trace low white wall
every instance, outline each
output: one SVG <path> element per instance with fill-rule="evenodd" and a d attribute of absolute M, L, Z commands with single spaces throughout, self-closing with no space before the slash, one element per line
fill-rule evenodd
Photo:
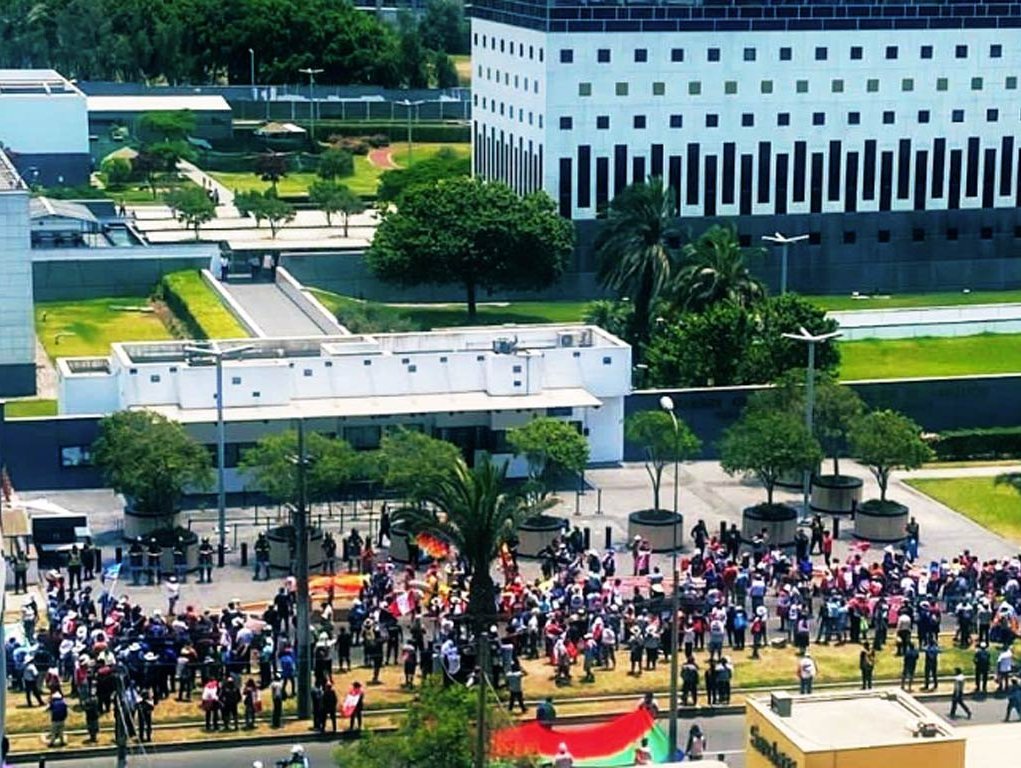
<path fill-rule="evenodd" d="M 260 338 L 268 336 L 248 313 L 234 298 L 213 275 L 208 269 L 202 269 L 201 274 L 202 278 L 217 295 L 225 307 L 246 330 L 251 336 Z"/>
<path fill-rule="evenodd" d="M 1021 304 L 992 304 L 952 307 L 911 308 L 831 312 L 827 315 L 837 321 L 844 340 L 909 338 L 931 336 L 966 336 L 987 333 L 1021 333 Z"/>
<path fill-rule="evenodd" d="M 335 317 L 283 267 L 276 267 L 276 284 L 309 318 L 321 331 L 328 335 L 350 335 L 348 330 L 337 322 Z"/>

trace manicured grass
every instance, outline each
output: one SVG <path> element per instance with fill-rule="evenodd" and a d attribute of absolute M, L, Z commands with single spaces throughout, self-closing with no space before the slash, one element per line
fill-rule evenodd
<path fill-rule="evenodd" d="M 460 304 L 383 304 L 358 300 L 327 291 L 312 289 L 317 297 L 344 322 L 345 316 L 371 317 L 381 326 L 375 330 L 384 331 L 394 329 L 405 330 L 410 327 L 424 329 L 470 325 L 493 325 L 509 323 L 527 324 L 542 323 L 569 323 L 582 321 L 588 302 L 515 302 L 479 305 L 477 317 L 469 322 L 465 306 Z"/>
<path fill-rule="evenodd" d="M 58 404 L 56 400 L 50 399 L 28 399 L 24 400 L 15 400 L 7 401 L 5 405 L 5 415 L 9 418 L 42 417 L 57 415 L 58 409 Z"/>
<path fill-rule="evenodd" d="M 452 55 L 451 57 L 458 75 L 461 86 L 470 86 L 472 77 L 471 62 L 470 55 L 466 54 L 460 55 Z"/>
<path fill-rule="evenodd" d="M 35 322 L 37 335 L 50 358 L 81 356 L 107 356 L 111 343 L 121 341 L 150 341 L 171 339 L 171 335 L 158 316 L 150 310 L 147 297 L 130 296 L 59 302 L 44 302 L 35 304 Z M 140 311 L 126 308 L 143 308 L 150 311 Z"/>
<path fill-rule="evenodd" d="M 364 197 L 373 197 L 377 193 L 379 178 L 383 171 L 370 163 L 366 155 L 355 155 L 354 160 L 355 174 L 351 176 L 338 179 L 338 182 L 346 185 L 357 194 Z"/>
<path fill-rule="evenodd" d="M 829 295 L 807 296 L 808 299 L 821 308 L 832 311 L 907 308 L 938 306 L 954 306 L 995 303 L 1014 303 L 1021 302 L 1021 290 L 1008 291 L 942 292 L 935 293 L 877 296 L 873 298 L 856 299 L 846 295 Z"/>
<path fill-rule="evenodd" d="M 974 336 L 946 338 L 940 337 L 844 342 L 840 344 L 841 359 L 840 379 L 850 381 L 855 380 L 1010 373 L 1021 372 L 1021 334 L 983 334 Z"/>
<path fill-rule="evenodd" d="M 471 149 L 470 143 L 423 143 L 413 142 L 410 166 L 433 157 L 445 148 L 451 150 L 459 156 L 466 158 L 470 157 Z M 406 142 L 393 142 L 390 146 L 393 160 L 399 167 L 409 167 L 409 161 L 408 146 Z"/>
<path fill-rule="evenodd" d="M 968 477 L 948 479 L 919 479 L 907 480 L 908 484 L 1003 537 L 1021 543 L 1021 494 L 1008 485 L 995 485 L 995 477 Z"/>
<path fill-rule="evenodd" d="M 129 205 L 163 205 L 163 195 L 175 189 L 199 186 L 189 179 L 181 177 L 157 180 L 157 194 L 154 199 L 149 187 L 143 184 L 131 184 L 121 188 L 103 189 L 99 193 L 114 200 L 117 204 L 123 203 Z"/>
<path fill-rule="evenodd" d="M 237 192 L 257 191 L 262 192 L 270 188 L 271 184 L 253 173 L 210 171 L 209 175 L 231 190 Z M 300 196 L 306 195 L 309 187 L 318 177 L 312 172 L 293 172 L 282 178 L 277 184 L 277 192 L 281 197 Z"/>
<path fill-rule="evenodd" d="M 184 307 L 178 307 L 173 299 L 168 298 L 168 302 L 175 313 L 181 316 L 186 322 L 191 321 L 205 338 L 221 339 L 244 338 L 250 335 L 224 306 L 219 297 L 205 282 L 197 270 L 187 270 L 166 275 L 163 279 L 165 293 L 169 290 Z"/>

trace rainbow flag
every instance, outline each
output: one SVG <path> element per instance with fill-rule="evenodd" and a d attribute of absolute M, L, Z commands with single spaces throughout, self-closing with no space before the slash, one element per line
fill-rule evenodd
<path fill-rule="evenodd" d="M 594 768 L 634 765 L 635 749 L 645 737 L 655 763 L 668 762 L 668 738 L 646 709 L 639 708 L 633 712 L 605 723 L 586 726 L 553 728 L 534 722 L 496 731 L 492 739 L 492 756 L 501 758 L 532 757 L 548 763 L 556 755 L 560 744 L 564 743 L 573 757 L 575 766 Z"/>

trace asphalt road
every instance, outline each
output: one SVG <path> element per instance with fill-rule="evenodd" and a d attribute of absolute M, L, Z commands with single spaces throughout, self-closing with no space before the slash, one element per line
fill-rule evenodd
<path fill-rule="evenodd" d="M 188 751 L 168 751 L 134 752 L 129 755 L 128 766 L 143 768 L 208 768 L 212 765 L 222 768 L 251 768 L 253 761 L 261 760 L 266 768 L 273 768 L 276 760 L 287 757 L 290 748 L 286 744 L 275 743 L 262 746 L 221 748 L 218 742 Z M 722 715 L 697 718 L 707 736 L 709 744 L 708 756 L 713 757 L 722 754 L 727 764 L 736 768 L 744 768 L 745 726 L 743 715 Z M 1001 722 L 1006 707 L 1005 700 L 990 697 L 984 700 L 967 700 L 973 712 L 973 719 L 948 720 L 949 696 L 944 699 L 928 700 L 927 705 L 954 725 L 964 728 L 972 724 L 986 724 Z M 332 755 L 336 742 L 305 742 L 312 768 L 329 768 L 334 765 Z M 111 768 L 116 764 L 113 757 L 74 760 L 74 768 Z M 679 731 L 683 740 L 693 720 L 684 717 L 679 724 Z M 59 754 L 55 754 L 47 762 L 64 764 Z M 1017 727 L 1021 732 L 1021 721 Z"/>

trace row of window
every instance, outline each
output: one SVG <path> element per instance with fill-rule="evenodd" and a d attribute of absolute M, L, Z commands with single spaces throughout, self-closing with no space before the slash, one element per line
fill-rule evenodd
<path fill-rule="evenodd" d="M 842 78 L 835 78 L 830 81 L 830 93 L 848 93 L 848 82 Z M 705 94 L 702 81 L 688 81 L 687 90 L 689 96 L 697 96 Z M 739 95 L 739 83 L 735 80 L 723 81 L 723 95 Z M 629 82 L 619 81 L 614 83 L 614 95 L 619 96 L 628 96 L 631 90 Z M 880 78 L 870 78 L 865 81 L 865 93 L 879 93 L 881 89 Z M 578 97 L 589 97 L 593 95 L 593 83 L 588 81 L 578 83 Z M 986 85 L 985 78 L 978 76 L 970 78 L 969 86 L 971 91 L 983 91 Z M 810 80 L 798 78 L 795 82 L 795 93 L 806 94 L 810 93 Z M 936 77 L 934 89 L 938 92 L 949 92 L 950 81 L 948 77 Z M 916 78 L 902 78 L 900 84 L 900 92 L 915 92 Z M 774 80 L 761 80 L 759 86 L 760 94 L 774 94 L 775 84 Z M 652 95 L 657 96 L 667 95 L 666 82 L 656 81 L 651 84 Z M 1004 90 L 1018 90 L 1018 77 L 1011 75 L 1004 79 Z"/>
<path fill-rule="evenodd" d="M 756 116 L 752 113 L 742 113 L 740 117 L 740 126 L 746 128 L 754 128 L 756 124 Z M 718 113 L 705 114 L 705 128 L 720 128 L 720 119 Z M 637 129 L 646 129 L 648 124 L 646 115 L 637 114 L 632 116 L 632 128 Z M 827 121 L 827 114 L 823 112 L 813 112 L 810 123 L 814 126 L 825 126 Z M 897 121 L 896 111 L 891 110 L 882 111 L 882 124 L 887 125 L 894 125 Z M 668 120 L 669 127 L 676 129 L 684 128 L 682 114 L 670 114 Z M 861 125 L 861 111 L 849 111 L 846 117 L 847 124 L 852 126 Z M 776 125 L 780 127 L 787 127 L 791 125 L 791 116 L 789 112 L 777 113 Z M 596 129 L 607 131 L 610 127 L 610 117 L 605 115 L 596 116 Z M 1000 109 L 990 108 L 985 111 L 986 122 L 995 123 L 1000 121 Z M 965 122 L 965 109 L 955 109 L 950 112 L 951 123 L 961 123 Z M 931 110 L 919 110 L 916 115 L 917 123 L 928 125 L 931 121 Z M 559 130 L 573 130 L 573 116 L 560 116 L 559 121 Z"/>
<path fill-rule="evenodd" d="M 508 52 L 512 55 L 515 55 L 515 49 L 518 56 L 524 58 L 526 49 L 523 43 L 499 39 L 494 36 L 480 35 L 476 31 L 473 38 L 473 44 L 478 47 L 481 39 L 481 47 L 496 51 L 497 49 L 502 53 Z M 530 44 L 527 48 L 527 58 L 533 60 L 537 57 L 539 62 L 544 61 L 544 51 L 542 47 L 537 48 Z"/>
<path fill-rule="evenodd" d="M 719 47 L 707 47 L 706 52 L 706 61 L 717 64 L 723 60 L 723 49 Z M 648 48 L 635 48 L 632 52 L 632 58 L 634 63 L 646 63 L 650 60 Z M 830 57 L 830 49 L 826 46 L 815 46 L 813 53 L 813 61 L 828 61 Z M 794 49 L 788 45 L 778 48 L 778 61 L 789 62 L 794 60 Z M 758 59 L 758 48 L 745 46 L 742 50 L 742 61 L 755 63 Z M 573 48 L 562 48 L 559 52 L 560 63 L 568 64 L 575 63 L 575 52 Z M 612 53 L 610 48 L 598 48 L 596 52 L 596 63 L 612 63 Z M 897 61 L 900 57 L 900 45 L 887 45 L 884 51 L 884 59 Z M 969 45 L 957 43 L 954 47 L 954 59 L 965 59 L 969 58 Z M 922 45 L 919 49 L 919 59 L 930 60 L 934 59 L 935 49 L 934 45 Z M 858 45 L 849 47 L 849 59 L 855 61 L 864 61 L 864 48 Z M 670 48 L 670 62 L 677 63 L 685 61 L 685 48 Z M 1000 44 L 990 44 L 987 55 L 991 59 L 1002 58 L 1004 47 Z"/>
<path fill-rule="evenodd" d="M 522 78 L 518 75 L 514 75 L 513 80 L 513 88 L 518 88 L 523 78 L 523 85 L 522 89 L 527 92 L 530 86 L 530 80 L 527 76 Z M 488 67 L 485 70 L 485 80 L 493 80 L 493 70 Z M 509 86 L 511 81 L 509 72 L 503 72 L 503 84 Z M 539 91 L 539 81 L 536 79 L 531 82 L 532 91 L 537 94 Z M 495 72 L 495 81 L 498 85 L 501 80 L 501 72 L 498 68 Z M 480 64 L 477 69 L 480 80 L 483 76 L 483 68 Z"/>

